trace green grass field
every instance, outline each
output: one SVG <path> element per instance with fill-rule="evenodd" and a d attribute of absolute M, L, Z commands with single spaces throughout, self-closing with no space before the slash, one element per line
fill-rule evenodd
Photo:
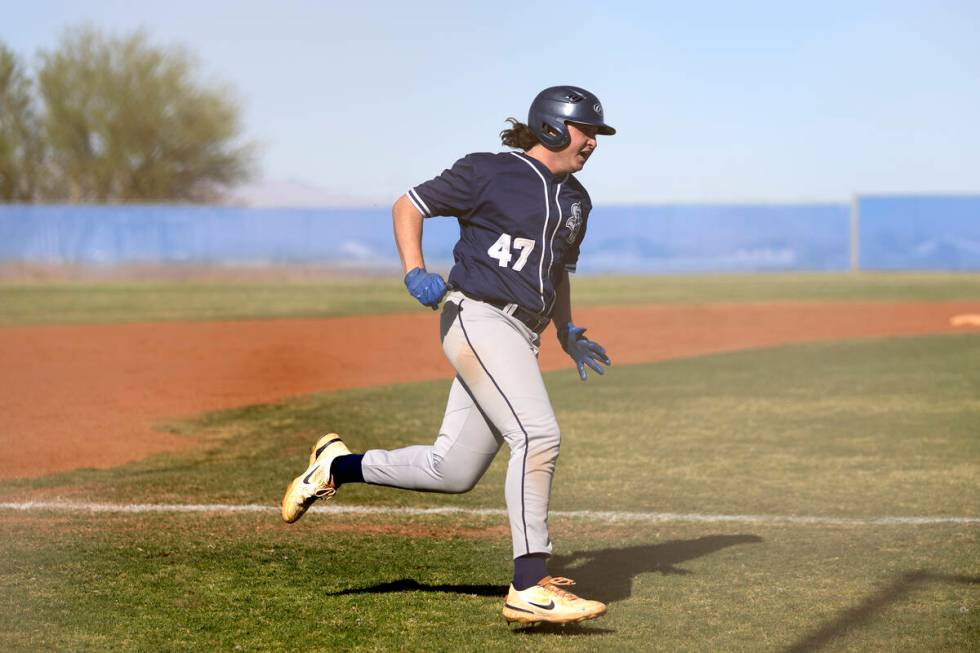
<path fill-rule="evenodd" d="M 605 377 L 582 384 L 572 371 L 545 375 L 564 434 L 553 498 L 554 515 L 552 572 L 575 578 L 582 594 L 609 602 L 607 617 L 575 627 L 508 629 L 499 614 L 511 569 L 507 520 L 498 514 L 360 514 L 315 510 L 296 525 L 281 524 L 276 508 L 285 484 L 304 467 L 308 448 L 320 433 L 337 430 L 358 450 L 430 441 L 440 421 L 449 382 L 420 383 L 315 395 L 282 404 L 244 407 L 160 427 L 199 438 L 202 446 L 109 470 L 81 470 L 32 480 L 0 481 L 0 501 L 51 500 L 121 504 L 221 504 L 266 506 L 253 512 L 109 513 L 0 509 L 0 651 L 230 651 L 532 651 L 975 651 L 980 649 L 980 522 L 927 524 L 873 523 L 879 517 L 980 517 L 980 335 L 971 334 L 794 345 L 611 369 Z M 463 495 L 418 494 L 368 486 L 342 487 L 337 507 L 502 509 L 504 452 L 474 491 Z M 687 285 L 691 301 L 766 301 L 827 298 L 823 278 L 811 289 L 804 278 L 762 281 L 753 295 L 727 295 L 710 281 L 630 282 L 616 300 L 647 301 Z M 908 277 L 834 288 L 834 299 L 980 298 L 972 276 L 944 288 L 932 277 Z M 581 511 L 762 516 L 758 521 L 612 520 Z M 131 304 L 106 319 L 143 319 L 157 310 Z M 777 516 L 849 518 L 838 523 L 781 522 Z M 10 323 L 32 322 L 48 308 L 22 309 Z M 228 308 L 213 297 L 202 305 Z"/>
<path fill-rule="evenodd" d="M 408 296 L 396 273 L 385 279 L 334 278 L 320 281 L 264 282 L 118 282 L 24 283 L 0 282 L 0 325 L 220 319 L 248 319 L 385 313 L 417 310 L 417 304 Z M 858 275 L 834 274 L 620 277 L 613 276 L 577 277 L 572 281 L 575 305 L 669 303 L 805 301 L 926 301 L 980 299 L 980 274 L 912 273 L 890 274 L 863 273 Z"/>

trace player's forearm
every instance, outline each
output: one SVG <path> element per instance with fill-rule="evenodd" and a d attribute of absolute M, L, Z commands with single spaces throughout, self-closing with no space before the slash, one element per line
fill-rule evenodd
<path fill-rule="evenodd" d="M 552 320 L 557 328 L 572 321 L 571 311 L 570 284 L 569 274 L 567 270 L 563 270 L 556 286 L 556 297 L 555 306 L 552 315 Z"/>
<path fill-rule="evenodd" d="M 405 273 L 417 267 L 425 267 L 422 249 L 423 216 L 404 194 L 397 200 L 392 209 L 394 236 L 403 267 Z"/>

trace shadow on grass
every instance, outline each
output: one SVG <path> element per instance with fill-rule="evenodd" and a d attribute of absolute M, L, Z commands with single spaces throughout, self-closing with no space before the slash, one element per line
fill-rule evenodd
<path fill-rule="evenodd" d="M 762 542 L 761 538 L 754 535 L 710 535 L 694 539 L 607 549 L 582 551 L 552 557 L 549 564 L 552 575 L 574 575 L 585 596 L 608 603 L 625 599 L 631 595 L 632 579 L 638 574 L 652 572 L 667 574 L 686 574 L 691 572 L 677 568 L 678 564 L 710 554 L 733 545 Z M 504 598 L 509 588 L 505 585 L 430 584 L 410 579 L 401 579 L 365 587 L 340 590 L 329 595 L 372 594 L 419 591 L 451 593 Z M 570 625 L 560 632 L 568 634 Z M 596 629 L 582 629 L 592 632 Z"/>
<path fill-rule="evenodd" d="M 870 621 L 873 617 L 893 603 L 898 601 L 921 585 L 934 582 L 980 586 L 980 576 L 972 576 L 937 574 L 921 570 L 903 573 L 883 589 L 867 598 L 858 605 L 844 611 L 833 620 L 820 627 L 787 649 L 785 653 L 801 653 L 819 650 L 823 646 Z"/>
<path fill-rule="evenodd" d="M 549 624 L 543 623 L 536 626 L 524 626 L 517 628 L 513 628 L 512 631 L 515 635 L 544 635 L 555 634 L 565 636 L 592 636 L 610 634 L 617 632 L 613 629 L 604 628 L 593 626 L 587 626 L 583 624 L 595 623 L 591 621 L 587 621 L 580 624 L 575 623 L 563 625 L 557 624 Z"/>
<path fill-rule="evenodd" d="M 598 550 L 586 550 L 552 557 L 548 565 L 553 574 L 573 577 L 588 597 L 608 603 L 622 600 L 631 597 L 633 577 L 643 573 L 658 572 L 662 574 L 689 574 L 693 572 L 676 567 L 681 563 L 708 555 L 735 545 L 762 542 L 762 537 L 747 535 L 709 535 L 694 539 Z"/>
<path fill-rule="evenodd" d="M 413 579 L 401 579 L 367 587 L 348 589 L 327 593 L 335 596 L 357 594 L 383 594 L 387 593 L 420 591 L 429 592 L 439 592 L 503 598 L 508 593 L 508 586 L 504 585 L 431 584 L 419 582 Z"/>

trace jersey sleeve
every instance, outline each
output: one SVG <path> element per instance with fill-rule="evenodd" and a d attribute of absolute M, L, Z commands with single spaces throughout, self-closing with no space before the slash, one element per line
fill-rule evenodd
<path fill-rule="evenodd" d="M 582 225 L 573 243 L 568 249 L 564 258 L 565 269 L 571 273 L 576 272 L 577 264 L 580 253 L 580 246 L 584 239 L 587 230 L 589 214 L 592 208 L 587 204 L 583 213 L 583 220 Z"/>
<path fill-rule="evenodd" d="M 470 155 L 459 160 L 449 169 L 445 170 L 437 177 L 409 189 L 407 196 L 424 217 L 445 216 L 461 217 L 473 206 L 475 179 L 474 161 Z"/>

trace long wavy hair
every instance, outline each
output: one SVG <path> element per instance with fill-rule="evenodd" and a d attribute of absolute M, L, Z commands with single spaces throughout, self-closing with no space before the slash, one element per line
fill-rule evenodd
<path fill-rule="evenodd" d="M 502 144 L 508 147 L 517 148 L 527 151 L 536 145 L 540 143 L 540 141 L 526 124 L 522 123 L 515 118 L 507 118 L 507 122 L 511 123 L 511 127 L 503 130 L 500 133 Z"/>

